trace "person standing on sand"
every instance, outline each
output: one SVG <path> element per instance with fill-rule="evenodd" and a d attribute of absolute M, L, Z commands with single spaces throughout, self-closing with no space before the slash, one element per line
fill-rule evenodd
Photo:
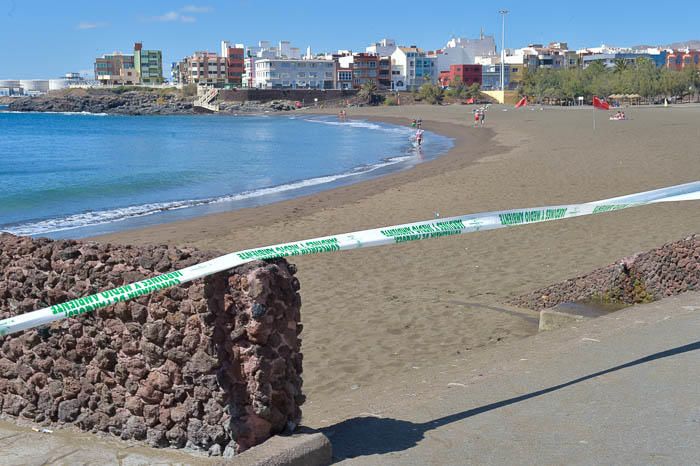
<path fill-rule="evenodd" d="M 473 110 L 474 118 L 474 127 L 477 127 L 478 124 L 480 119 L 479 113 L 479 109 L 475 109 Z"/>
<path fill-rule="evenodd" d="M 482 108 L 479 113 L 479 123 L 482 128 L 484 125 L 485 120 L 485 116 L 486 110 Z"/>

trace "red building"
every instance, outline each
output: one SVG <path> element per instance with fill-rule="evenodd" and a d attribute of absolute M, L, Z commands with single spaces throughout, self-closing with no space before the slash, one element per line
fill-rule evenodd
<path fill-rule="evenodd" d="M 688 67 L 693 67 L 700 70 L 700 50 L 675 50 L 666 56 L 666 66 L 667 68 L 680 71 L 681 70 Z"/>
<path fill-rule="evenodd" d="M 244 70 L 244 49 L 239 46 L 231 46 L 225 45 L 223 50 L 226 61 L 226 83 L 238 87 L 242 86 L 242 78 Z"/>
<path fill-rule="evenodd" d="M 450 71 L 440 71 L 438 79 L 442 87 L 446 87 L 460 82 L 467 86 L 477 83 L 481 85 L 482 81 L 482 65 L 476 64 L 459 64 L 455 65 L 450 65 Z"/>

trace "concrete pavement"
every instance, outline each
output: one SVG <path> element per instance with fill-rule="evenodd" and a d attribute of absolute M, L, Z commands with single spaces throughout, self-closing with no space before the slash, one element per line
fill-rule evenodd
<path fill-rule="evenodd" d="M 380 464 L 451 465 L 478 464 L 559 465 L 700 464 L 700 292 L 691 292 L 654 303 L 630 308 L 593 320 L 575 323 L 571 327 L 545 333 L 463 358 L 453 364 L 408 376 L 392 390 L 368 402 L 365 413 L 324 428 L 333 445 L 334 458 L 344 464 Z M 371 393 L 359 395 L 371 400 Z"/>

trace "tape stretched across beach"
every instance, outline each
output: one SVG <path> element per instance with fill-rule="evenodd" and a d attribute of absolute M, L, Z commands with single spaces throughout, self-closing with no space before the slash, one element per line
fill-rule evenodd
<path fill-rule="evenodd" d="M 620 210 L 655 203 L 700 200 L 700 180 L 691 183 L 587 203 L 489 212 L 410 223 L 317 238 L 233 252 L 199 264 L 130 284 L 9 318 L 0 321 L 0 336 L 40 326 L 62 319 L 81 315 L 123 301 L 127 301 L 157 291 L 230 269 L 250 261 L 355 249 L 449 236 L 479 231 L 557 220 Z"/>

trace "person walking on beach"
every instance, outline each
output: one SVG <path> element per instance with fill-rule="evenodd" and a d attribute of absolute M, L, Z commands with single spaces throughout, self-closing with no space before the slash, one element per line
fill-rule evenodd
<path fill-rule="evenodd" d="M 480 119 L 480 109 L 475 109 L 474 111 L 473 109 L 474 119 L 474 127 L 477 127 L 479 123 Z"/>
<path fill-rule="evenodd" d="M 423 131 L 422 129 L 418 129 L 415 136 L 416 142 L 419 148 L 422 144 L 423 136 Z"/>
<path fill-rule="evenodd" d="M 485 115 L 486 111 L 483 107 L 479 112 L 479 123 L 481 127 L 483 127 L 485 122 Z"/>

